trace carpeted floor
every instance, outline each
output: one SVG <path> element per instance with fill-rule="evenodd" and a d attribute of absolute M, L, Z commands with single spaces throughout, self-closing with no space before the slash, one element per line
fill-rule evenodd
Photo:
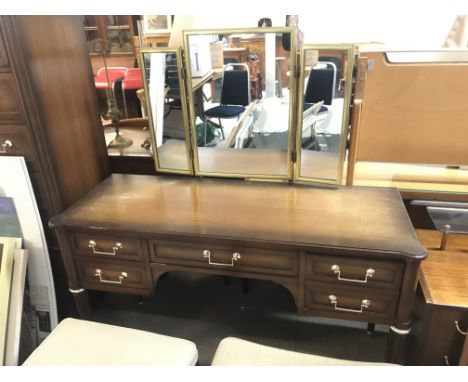
<path fill-rule="evenodd" d="M 136 296 L 113 294 L 106 294 L 95 311 L 95 320 L 102 322 L 154 332 L 187 339 L 196 343 L 199 353 L 199 365 L 209 365 L 220 340 L 228 336 L 234 336 L 264 344 L 307 353 L 355 360 L 374 361 L 384 361 L 388 327 L 377 325 L 376 332 L 371 336 L 366 333 L 366 324 L 295 315 L 296 308 L 292 297 L 286 289 L 272 282 L 256 280 L 249 280 L 250 291 L 246 294 L 242 292 L 242 279 L 232 278 L 228 285 L 224 277 L 178 272 L 171 272 L 156 290 L 155 295 L 145 299 L 143 304 L 139 305 Z"/>

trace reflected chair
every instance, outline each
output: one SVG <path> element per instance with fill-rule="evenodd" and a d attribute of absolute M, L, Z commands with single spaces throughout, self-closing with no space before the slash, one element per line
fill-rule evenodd
<path fill-rule="evenodd" d="M 225 139 L 224 130 L 220 119 L 225 119 L 238 118 L 245 110 L 245 106 L 250 105 L 250 82 L 249 69 L 246 64 L 241 64 L 231 63 L 224 66 L 221 92 L 220 105 L 209 109 L 205 111 L 205 117 L 209 118 L 217 118 L 219 123 L 217 124 L 212 122 L 214 126 L 221 129 L 223 139 Z"/>
<path fill-rule="evenodd" d="M 143 82 L 142 73 L 140 68 L 130 68 L 125 72 L 125 76 L 122 82 L 122 94 L 124 107 L 125 117 L 128 118 L 128 114 L 126 100 L 126 96 L 125 91 L 132 90 L 136 91 L 144 87 Z"/>
<path fill-rule="evenodd" d="M 94 78 L 95 85 L 96 89 L 104 89 L 108 92 L 112 92 L 115 100 L 116 98 L 116 85 L 122 82 L 128 69 L 125 67 L 108 67 L 106 72 L 106 67 L 101 67 L 97 72 Z"/>
<path fill-rule="evenodd" d="M 165 103 L 168 108 L 167 112 L 165 113 L 164 118 L 168 116 L 172 110 L 181 110 L 182 108 L 179 80 L 179 76 L 177 62 L 175 54 L 168 54 L 166 57 L 165 82 L 168 91 L 165 98 Z"/>
<path fill-rule="evenodd" d="M 319 117 L 315 122 L 323 121 L 328 117 L 331 112 L 329 109 L 335 96 L 336 82 L 336 65 L 332 62 L 319 61 L 318 63 L 310 72 L 304 95 L 304 100 L 303 111 L 305 112 L 315 104 L 323 101 L 323 104 L 318 111 L 317 116 Z M 323 126 L 326 122 L 321 122 Z"/>

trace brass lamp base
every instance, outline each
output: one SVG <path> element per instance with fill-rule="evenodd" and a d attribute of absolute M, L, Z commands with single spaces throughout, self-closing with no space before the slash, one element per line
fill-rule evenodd
<path fill-rule="evenodd" d="M 120 135 L 116 135 L 116 136 L 108 145 L 109 148 L 124 148 L 129 146 L 132 145 L 133 141 L 131 139 L 127 138 L 124 137 Z"/>

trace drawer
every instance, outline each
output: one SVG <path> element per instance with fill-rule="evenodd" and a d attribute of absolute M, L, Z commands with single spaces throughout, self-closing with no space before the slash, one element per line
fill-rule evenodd
<path fill-rule="evenodd" d="M 73 233 L 71 236 L 71 243 L 74 254 L 79 255 L 105 258 L 109 258 L 125 260 L 131 260 L 144 261 L 144 253 L 141 239 L 116 235 L 104 234 L 102 232 L 88 231 L 87 232 Z"/>
<path fill-rule="evenodd" d="M 0 73 L 0 123 L 15 124 L 19 124 L 24 123 L 22 108 L 20 104 L 20 98 L 16 87 L 16 83 L 14 77 L 12 73 Z"/>
<path fill-rule="evenodd" d="M 354 285 L 395 290 L 399 290 L 404 267 L 403 263 L 395 261 L 384 261 L 365 258 L 351 258 L 336 256 L 325 256 L 308 254 L 306 261 L 306 278 L 307 280 L 332 282 L 345 285 Z"/>
<path fill-rule="evenodd" d="M 144 265 L 140 265 L 134 262 L 100 261 L 93 261 L 77 260 L 75 262 L 78 275 L 83 287 L 89 289 L 110 291 L 127 289 L 131 290 L 148 289 L 152 287 L 149 279 L 147 270 Z"/>
<path fill-rule="evenodd" d="M 463 333 L 468 332 L 468 310 L 462 310 L 452 309 L 445 307 L 433 306 L 429 324 L 429 330 L 428 337 L 433 338 L 440 338 L 452 341 L 463 340 L 467 337 Z"/>
<path fill-rule="evenodd" d="M 304 305 L 308 312 L 320 315 L 337 318 L 359 320 L 377 323 L 391 323 L 397 307 L 398 297 L 395 293 L 379 291 L 363 287 L 353 287 L 341 286 L 331 283 L 319 283 L 307 281 L 305 287 L 305 296 Z"/>
<path fill-rule="evenodd" d="M 430 339 L 425 342 L 423 347 L 420 348 L 420 352 L 417 356 L 417 360 L 416 364 L 420 366 L 454 366 L 459 364 L 463 345 L 463 341 L 451 341 L 440 339 Z"/>
<path fill-rule="evenodd" d="M 150 241 L 151 261 L 176 265 L 190 266 L 226 270 L 235 270 L 246 272 L 281 275 L 288 276 L 298 276 L 299 254 L 295 252 L 239 247 L 220 246 L 208 244 L 185 244 L 172 242 L 156 241 Z"/>
<path fill-rule="evenodd" d="M 26 161 L 28 161 L 28 166 L 32 169 L 37 169 L 37 165 L 35 162 L 34 150 L 29 139 L 26 126 L 20 125 L 0 125 L 0 155 L 13 156 L 24 156 Z"/>

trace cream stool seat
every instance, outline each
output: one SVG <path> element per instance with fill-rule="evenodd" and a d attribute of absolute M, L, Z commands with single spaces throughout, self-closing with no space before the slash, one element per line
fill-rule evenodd
<path fill-rule="evenodd" d="M 195 344 L 187 340 L 172 337 L 143 331 L 94 322 L 67 318 L 60 323 L 53 331 L 29 357 L 22 365 L 136 365 L 159 366 L 187 366 L 196 365 L 198 358 L 198 352 Z"/>
<path fill-rule="evenodd" d="M 396 366 L 393 364 L 352 361 L 313 355 L 295 352 L 258 344 L 237 338 L 229 337 L 222 340 L 218 346 L 212 362 L 212 366 L 342 366 L 368 366 L 377 365 Z"/>

